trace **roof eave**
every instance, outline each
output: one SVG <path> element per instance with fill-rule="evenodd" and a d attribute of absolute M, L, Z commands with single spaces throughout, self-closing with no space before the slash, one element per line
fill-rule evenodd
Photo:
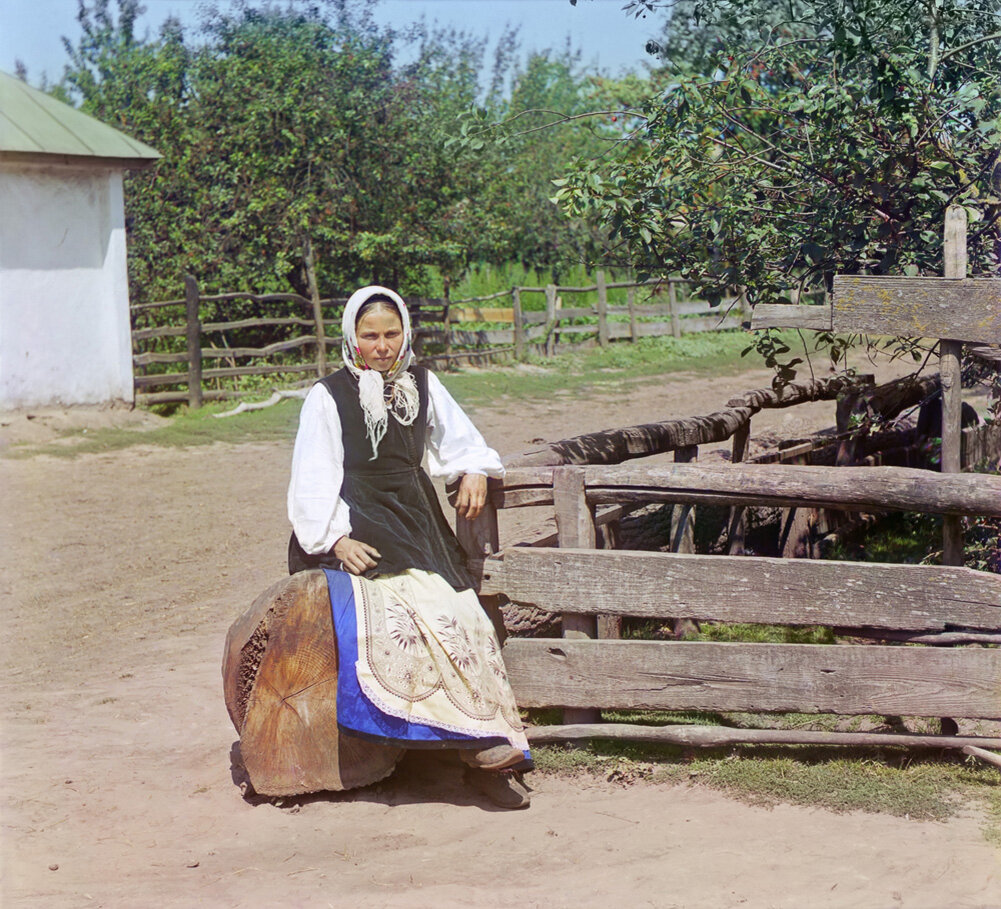
<path fill-rule="evenodd" d="M 85 166 L 93 168 L 141 170 L 155 164 L 163 156 L 149 157 L 117 157 L 65 154 L 29 151 L 9 151 L 0 150 L 0 163 L 16 163 L 61 166 Z"/>

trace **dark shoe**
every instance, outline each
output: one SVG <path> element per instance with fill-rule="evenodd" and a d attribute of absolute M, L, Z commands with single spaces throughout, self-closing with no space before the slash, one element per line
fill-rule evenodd
<path fill-rule="evenodd" d="M 530 807 L 530 795 L 519 774 L 492 772 L 469 768 L 466 772 L 466 780 L 473 788 L 486 797 L 496 806 L 507 809 L 522 809 Z"/>
<path fill-rule="evenodd" d="M 488 771 L 497 771 L 507 769 L 525 761 L 524 753 L 511 745 L 499 745 L 478 751 L 460 750 L 460 756 L 462 761 L 472 768 Z"/>

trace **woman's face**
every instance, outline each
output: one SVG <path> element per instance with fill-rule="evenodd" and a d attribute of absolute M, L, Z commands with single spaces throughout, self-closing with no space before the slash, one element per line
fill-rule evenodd
<path fill-rule="evenodd" d="M 363 359 L 368 367 L 383 373 L 388 372 L 397 361 L 404 341 L 403 326 L 399 315 L 395 308 L 376 306 L 364 314 L 356 323 L 356 339 Z"/>

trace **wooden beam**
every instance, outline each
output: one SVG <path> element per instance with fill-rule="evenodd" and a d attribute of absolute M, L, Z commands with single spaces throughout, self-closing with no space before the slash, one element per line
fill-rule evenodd
<path fill-rule="evenodd" d="M 924 513 L 982 515 L 1001 518 L 1001 476 L 982 474 L 945 475 L 915 468 L 891 467 L 840 467 L 750 463 L 722 464 L 679 464 L 650 467 L 627 465 L 597 465 L 584 467 L 588 500 L 593 504 L 622 504 L 636 502 L 684 502 L 726 505 L 812 506 L 857 511 L 909 510 Z M 502 488 L 491 492 L 491 498 L 500 508 L 552 504 L 552 467 L 509 467 Z"/>
<path fill-rule="evenodd" d="M 202 381 L 202 373 L 201 328 L 199 312 L 199 290 L 196 279 L 191 275 L 184 275 L 186 299 L 186 335 L 187 349 L 186 356 L 187 362 L 188 406 L 193 409 L 201 408 L 203 402 Z"/>
<path fill-rule="evenodd" d="M 832 326 L 832 310 L 830 305 L 762 304 L 753 307 L 750 324 L 752 330 L 771 328 L 809 329 L 823 331 L 830 331 Z"/>
<path fill-rule="evenodd" d="M 559 544 L 561 548 L 570 547 L 593 550 L 596 545 L 596 529 L 593 509 L 588 505 L 585 494 L 583 470 L 573 467 L 559 467 L 553 471 L 553 495 Z M 583 614 L 575 610 L 562 610 L 562 626 L 564 638 L 579 638 L 592 639 L 597 637 L 597 620 L 595 614 Z M 568 723 L 580 723 L 595 722 L 600 718 L 597 712 L 591 709 L 569 709 L 564 712 L 564 721 Z"/>
<path fill-rule="evenodd" d="M 936 632 L 961 629 L 991 632 L 1001 631 L 1001 576 L 971 569 L 928 566 L 629 551 L 599 551 L 513 547 L 504 551 L 503 590 L 512 600 L 556 611 L 658 618 L 691 617 L 707 621 L 893 629 L 897 631 Z"/>
<path fill-rule="evenodd" d="M 732 399 L 725 410 L 708 415 L 665 421 L 586 434 L 547 444 L 543 448 L 527 451 L 504 460 L 507 467 L 550 466 L 565 464 L 611 464 L 673 450 L 678 447 L 707 444 L 726 440 L 760 408 L 787 407 L 810 401 L 835 399 L 855 384 L 855 380 L 839 376 L 831 378 L 790 383 L 778 390 L 760 389 Z"/>
<path fill-rule="evenodd" d="M 835 276 L 832 330 L 840 332 L 898 335 L 917 338 L 946 338 L 977 343 L 997 343 L 1001 338 L 1001 278 L 922 277 L 918 278 L 846 276 Z"/>
<path fill-rule="evenodd" d="M 1001 755 L 995 754 L 978 747 L 974 743 L 966 744 L 962 749 L 963 753 L 980 759 L 997 767 L 1001 767 Z M 999 748 L 1001 745 L 995 744 L 989 744 L 987 747 Z"/>
<path fill-rule="evenodd" d="M 915 468 L 865 467 L 836 467 L 797 465 L 719 464 L 676 464 L 657 467 L 595 465 L 584 468 L 589 500 L 600 505 L 613 500 L 629 501 L 627 490 L 648 491 L 652 501 L 685 501 L 684 496 L 699 493 L 705 499 L 714 498 L 719 504 L 766 504 L 786 506 L 808 506 L 877 511 L 904 510 L 946 514 L 977 514 L 1001 518 L 1001 475 L 945 475 Z"/>
<path fill-rule="evenodd" d="M 962 466 L 962 428 L 961 424 L 962 392 L 961 362 L 962 356 L 962 342 L 957 340 L 962 335 L 950 332 L 941 336 L 939 348 L 939 368 L 941 379 L 941 446 L 940 469 L 942 473 L 959 473 Z M 958 205 L 951 205 L 946 209 L 943 248 L 945 278 L 964 279 L 967 273 L 967 217 L 965 209 Z M 943 565 L 963 565 L 964 534 L 960 519 L 956 516 L 947 516 L 943 521 Z M 1001 337 L 1001 302 L 998 302 L 999 333 Z"/>
<path fill-rule="evenodd" d="M 530 743 L 537 745 L 544 744 L 586 742 L 595 739 L 604 739 L 690 747 L 716 747 L 744 744 L 774 744 L 857 747 L 956 748 L 977 756 L 981 748 L 1001 748 L 1001 738 L 962 736 L 880 733 L 830 732 L 815 730 L 743 728 L 687 725 L 653 726 L 609 723 L 603 724 L 529 727 L 527 733 Z"/>
<path fill-rule="evenodd" d="M 699 643 L 626 640 L 509 639 L 504 648 L 504 660 L 518 704 L 523 708 L 559 706 L 622 709 L 719 710 L 727 711 L 825 713 L 957 717 L 996 719 L 1001 717 L 1001 650 L 839 645 Z"/>
<path fill-rule="evenodd" d="M 606 348 L 609 342 L 608 307 L 607 289 L 604 271 L 599 269 L 596 274 L 597 291 L 598 303 L 597 301 L 598 324 L 598 343 L 602 348 Z"/>

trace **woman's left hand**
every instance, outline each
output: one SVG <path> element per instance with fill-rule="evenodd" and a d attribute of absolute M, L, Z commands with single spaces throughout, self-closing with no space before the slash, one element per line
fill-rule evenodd
<path fill-rule="evenodd" d="M 456 501 L 456 510 L 458 515 L 470 521 L 475 520 L 481 513 L 486 502 L 487 490 L 487 477 L 479 474 L 464 474 L 461 480 Z"/>

